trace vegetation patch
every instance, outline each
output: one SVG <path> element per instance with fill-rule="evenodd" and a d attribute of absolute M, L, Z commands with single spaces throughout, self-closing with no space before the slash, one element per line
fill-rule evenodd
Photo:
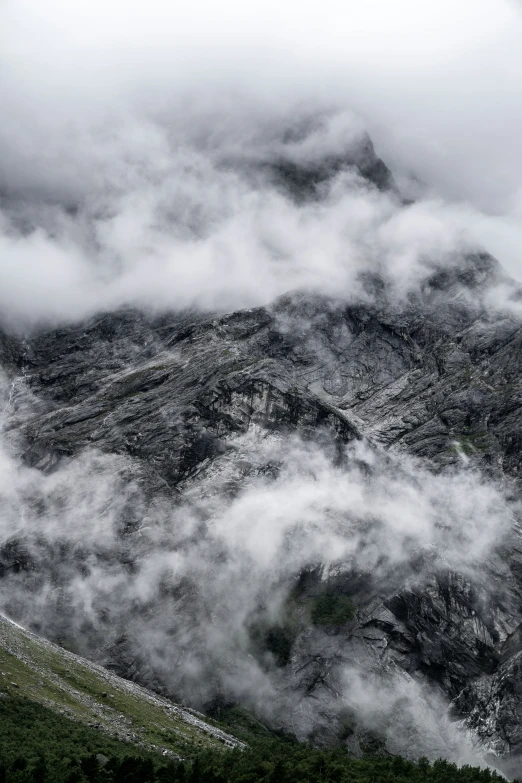
<path fill-rule="evenodd" d="M 483 431 L 478 431 L 470 433 L 455 435 L 456 442 L 451 448 L 452 451 L 461 452 L 467 456 L 472 456 L 478 454 L 483 454 L 489 452 L 492 447 L 491 437 L 490 433 Z"/>
<path fill-rule="evenodd" d="M 352 620 L 355 616 L 355 609 L 349 597 L 341 594 L 336 593 L 333 589 L 329 588 L 316 598 L 312 599 L 311 606 L 311 619 L 313 624 L 323 626 L 328 628 L 341 626 Z"/>
<path fill-rule="evenodd" d="M 290 592 L 281 610 L 279 622 L 271 623 L 261 616 L 250 625 L 249 632 L 254 652 L 262 662 L 268 652 L 277 666 L 284 667 L 290 663 L 293 647 L 298 636 L 312 625 L 330 629 L 342 626 L 355 618 L 355 609 L 351 600 L 338 586 L 329 582 L 323 583 L 319 574 L 311 571 L 304 574 Z"/>
<path fill-rule="evenodd" d="M 263 622 L 254 623 L 250 628 L 250 637 L 254 645 L 262 654 L 267 652 L 271 654 L 277 666 L 282 667 L 287 665 L 290 661 L 292 648 L 298 633 L 298 628 L 294 625 L 290 623 L 269 625 Z"/>

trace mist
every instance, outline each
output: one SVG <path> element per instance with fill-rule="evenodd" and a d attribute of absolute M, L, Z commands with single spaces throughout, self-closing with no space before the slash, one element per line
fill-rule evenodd
<path fill-rule="evenodd" d="M 191 8 L 165 3 L 61 3 L 44 0 L 36 9 L 23 0 L 10 0 L 1 8 L 0 91 L 5 118 L 0 131 L 0 239 L 2 256 L 0 299 L 3 321 L 22 330 L 43 324 L 74 320 L 129 304 L 156 309 L 187 308 L 230 310 L 264 303 L 297 286 L 356 297 L 359 270 L 388 270 L 402 292 L 423 276 L 427 257 L 437 263 L 482 246 L 496 256 L 510 275 L 522 280 L 520 206 L 522 110 L 517 96 L 522 78 L 522 11 L 516 3 L 466 0 L 418 5 L 410 1 L 357 3 L 254 4 L 247 10 L 235 3 L 198 3 Z M 319 203 L 297 204 L 270 180 L 263 165 L 283 155 L 302 163 L 320 161 L 333 152 L 349 154 L 367 130 L 391 169 L 403 198 L 373 189 L 346 170 L 326 186 Z M 312 125 L 307 139 L 287 141 L 304 124 Z"/>

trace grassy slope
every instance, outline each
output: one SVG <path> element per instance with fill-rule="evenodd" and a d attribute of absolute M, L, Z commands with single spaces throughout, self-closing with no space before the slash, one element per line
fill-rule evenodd
<path fill-rule="evenodd" d="M 99 730 L 125 741 L 139 744 L 150 749 L 165 750 L 181 756 L 194 750 L 232 747 L 240 744 L 237 740 L 204 720 L 202 716 L 173 704 L 166 700 L 30 633 L 0 616 L 0 698 L 27 699 L 41 704 L 57 713 Z"/>

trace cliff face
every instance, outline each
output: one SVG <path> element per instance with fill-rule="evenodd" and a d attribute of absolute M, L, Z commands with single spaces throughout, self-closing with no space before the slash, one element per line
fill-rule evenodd
<path fill-rule="evenodd" d="M 355 753 L 368 745 L 402 753 L 457 756 L 468 735 L 485 752 L 504 758 L 504 769 L 516 772 L 522 751 L 519 659 L 522 653 L 522 554 L 517 501 L 522 460 L 522 326 L 516 318 L 485 307 L 484 294 L 503 277 L 494 259 L 478 253 L 458 260 L 450 269 L 435 269 L 415 291 L 397 300 L 386 281 L 376 276 L 363 280 L 366 295 L 351 303 L 305 292 L 290 293 L 265 307 L 220 315 L 185 312 L 152 317 L 131 310 L 99 316 L 86 323 L 39 333 L 24 341 L 2 335 L 0 357 L 7 377 L 4 436 L 26 472 L 8 511 L 18 524 L 2 528 L 0 563 L 2 608 L 11 616 L 138 681 L 210 710 L 227 701 L 243 701 L 277 724 L 318 742 L 346 741 Z M 303 198 L 312 198 L 330 171 L 310 172 L 277 161 L 273 174 Z M 369 147 L 358 170 L 380 187 L 392 187 L 390 175 Z M 369 492 L 368 513 L 356 498 Z"/>

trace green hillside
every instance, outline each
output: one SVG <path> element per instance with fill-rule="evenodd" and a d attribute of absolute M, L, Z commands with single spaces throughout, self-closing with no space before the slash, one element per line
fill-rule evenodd
<path fill-rule="evenodd" d="M 205 721 L 204 717 L 192 711 L 178 706 L 132 683 L 122 679 L 102 668 L 26 631 L 8 620 L 0 616 L 0 699 L 26 699 L 41 704 L 56 713 L 111 736 L 149 749 L 182 756 L 195 749 L 231 748 L 239 745 L 236 739 Z"/>

